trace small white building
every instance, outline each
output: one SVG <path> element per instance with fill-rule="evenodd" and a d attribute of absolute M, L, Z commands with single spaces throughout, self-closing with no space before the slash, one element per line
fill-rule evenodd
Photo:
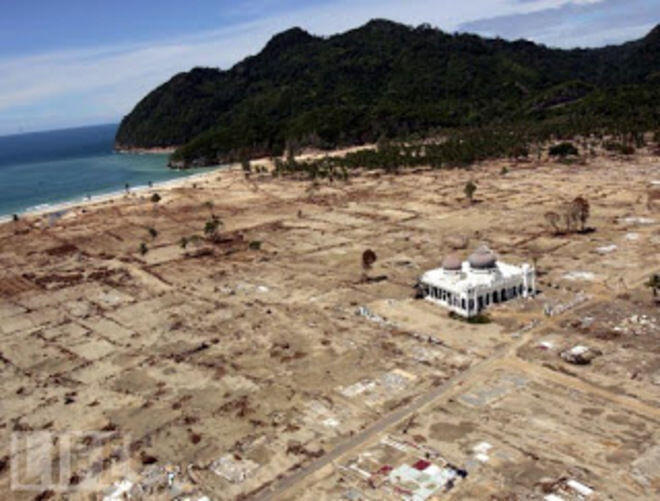
<path fill-rule="evenodd" d="M 516 266 L 498 261 L 494 253 L 485 246 L 481 246 L 463 262 L 457 255 L 448 255 L 440 268 L 427 271 L 420 279 L 421 292 L 426 299 L 441 305 L 457 314 L 467 318 L 477 315 L 490 305 L 521 297 L 527 297 L 535 295 L 535 269 L 527 264 Z"/>

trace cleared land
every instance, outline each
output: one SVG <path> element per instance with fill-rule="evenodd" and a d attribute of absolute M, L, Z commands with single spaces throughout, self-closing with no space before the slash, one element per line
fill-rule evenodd
<path fill-rule="evenodd" d="M 592 490 L 589 499 L 648 499 L 660 492 L 660 314 L 644 281 L 660 267 L 660 213 L 646 205 L 646 191 L 660 179 L 659 159 L 643 152 L 625 159 L 602 155 L 581 164 L 491 162 L 468 170 L 417 171 L 391 175 L 367 171 L 347 182 L 319 184 L 254 175 L 247 181 L 239 170 L 216 171 L 176 188 L 158 189 L 163 201 L 153 204 L 145 193 L 72 210 L 59 219 L 40 216 L 0 226 L 0 441 L 0 490 L 9 500 L 63 495 L 56 485 L 80 486 L 90 471 L 108 487 L 126 477 L 136 498 L 155 497 L 298 499 L 397 499 L 423 488 L 444 499 L 540 499 L 550 494 L 576 500 L 581 486 Z M 470 239 L 464 253 L 485 242 L 506 262 L 538 261 L 540 294 L 534 299 L 503 304 L 489 310 L 493 323 L 476 325 L 450 319 L 442 308 L 413 298 L 413 286 L 422 271 L 438 265 L 457 235 Z M 11 474 L 31 450 L 27 437 L 46 431 L 51 438 L 72 431 L 104 431 L 102 442 L 79 436 L 75 441 L 69 477 L 34 491 L 11 490 Z M 580 194 L 591 202 L 590 233 L 553 236 L 542 215 Z M 193 241 L 183 250 L 180 239 L 200 234 L 213 213 L 223 222 L 217 242 Z M 600 354 L 588 365 L 569 364 L 559 354 L 576 346 L 586 346 Z M 388 277 L 380 282 L 362 280 L 361 253 L 371 247 L 379 257 L 370 275 Z M 422 461 L 462 474 L 440 486 Z M 476 204 L 466 204 L 462 188 L 469 179 L 477 180 Z M 39 469 L 22 469 L 19 481 L 39 484 Z M 407 464 L 430 477 L 410 479 Z"/>

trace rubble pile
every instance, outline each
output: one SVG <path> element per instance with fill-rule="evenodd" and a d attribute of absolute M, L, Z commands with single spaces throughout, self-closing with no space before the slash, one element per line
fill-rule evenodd
<path fill-rule="evenodd" d="M 603 353 L 599 350 L 582 345 L 577 345 L 560 353 L 560 357 L 566 362 L 577 365 L 586 365 L 591 363 L 594 359 Z"/>
<path fill-rule="evenodd" d="M 591 296 L 581 292 L 579 292 L 574 298 L 569 301 L 565 303 L 554 304 L 546 303 L 544 306 L 544 312 L 546 316 L 553 316 L 561 314 L 589 300 Z"/>
<path fill-rule="evenodd" d="M 241 483 L 247 479 L 260 466 L 256 462 L 243 458 L 239 458 L 230 454 L 221 457 L 210 466 L 211 471 L 232 483 Z"/>
<path fill-rule="evenodd" d="M 651 316 L 636 314 L 626 318 L 613 328 L 614 331 L 627 334 L 642 335 L 650 334 L 658 329 L 658 324 L 655 318 Z"/>

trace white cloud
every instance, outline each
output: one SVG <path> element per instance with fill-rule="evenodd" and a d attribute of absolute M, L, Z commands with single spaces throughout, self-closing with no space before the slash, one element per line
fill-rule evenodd
<path fill-rule="evenodd" d="M 591 47 L 618 43 L 639 38 L 647 34 L 654 25 L 654 21 L 660 17 L 660 3 L 653 4 L 645 0 L 603 0 L 596 2 L 587 0 L 562 3 L 562 5 L 533 12 L 484 18 L 463 24 L 461 30 L 476 32 L 488 36 L 504 33 L 510 38 L 530 38 L 538 42 L 557 47 Z"/>
<path fill-rule="evenodd" d="M 619 43 L 625 40 L 634 40 L 646 34 L 654 27 L 654 23 L 646 23 L 639 25 L 608 28 L 606 32 L 575 28 L 571 34 L 571 46 L 586 47 L 592 47 Z M 538 41 L 546 44 L 550 46 L 562 46 L 562 42 L 566 41 L 567 31 L 565 26 L 555 26 L 538 33 Z"/>

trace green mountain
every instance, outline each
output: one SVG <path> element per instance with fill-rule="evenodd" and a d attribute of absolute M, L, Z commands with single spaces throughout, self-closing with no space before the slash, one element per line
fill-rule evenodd
<path fill-rule="evenodd" d="M 227 71 L 199 67 L 177 75 L 147 95 L 122 122 L 116 136 L 117 148 L 179 146 L 171 160 L 177 166 L 206 165 L 246 157 L 281 154 L 288 143 L 326 148 L 374 141 L 381 137 L 398 137 L 439 127 L 473 127 L 575 114 L 613 120 L 630 119 L 658 124 L 660 75 L 660 25 L 641 40 L 595 49 L 556 50 L 522 40 L 512 42 L 466 34 L 449 34 L 426 25 L 411 27 L 384 20 L 375 20 L 355 30 L 327 38 L 316 37 L 297 27 L 274 36 L 259 54 L 247 58 Z"/>

